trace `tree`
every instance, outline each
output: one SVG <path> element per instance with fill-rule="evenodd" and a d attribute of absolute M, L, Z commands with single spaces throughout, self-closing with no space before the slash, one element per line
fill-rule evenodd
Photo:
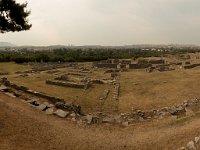
<path fill-rule="evenodd" d="M 25 30 L 29 30 L 30 29 L 32 25 L 30 24 L 29 23 L 27 18 L 30 14 L 30 11 L 25 10 L 27 6 L 27 3 L 23 3 L 23 4 L 18 3 L 14 0 L 0 0 L 0 33 L 11 32 L 17 32 Z"/>

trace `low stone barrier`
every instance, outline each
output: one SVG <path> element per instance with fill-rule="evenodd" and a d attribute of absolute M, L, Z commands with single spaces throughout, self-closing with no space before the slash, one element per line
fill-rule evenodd
<path fill-rule="evenodd" d="M 85 74 L 75 73 L 71 73 L 73 72 L 69 73 L 66 74 L 70 75 L 79 76 L 83 77 L 87 76 Z"/>
<path fill-rule="evenodd" d="M 199 111 L 200 107 L 200 99 L 194 98 L 196 99 L 187 100 L 180 104 L 167 107 L 160 108 L 148 110 L 134 110 L 131 112 L 121 114 L 117 115 L 105 114 L 101 113 L 88 115 L 80 119 L 86 120 L 85 119 L 89 122 L 94 123 L 109 123 L 114 124 L 112 123 L 121 124 L 127 126 L 130 124 L 135 123 L 146 120 L 168 117 L 178 118 L 179 117 L 192 114 L 196 111 Z M 48 100 L 55 105 L 57 102 L 58 108 L 71 110 L 74 109 L 73 111 L 78 112 L 80 112 L 80 108 L 81 107 L 77 106 L 75 111 L 74 106 L 66 104 L 64 100 L 59 98 L 47 95 L 43 93 L 38 92 L 31 90 L 26 87 L 17 85 L 9 82 L 6 78 L 3 78 L 0 82 L 1 83 L 8 87 L 10 87 L 33 95 L 39 97 L 44 98 Z M 119 94 L 120 85 L 117 82 L 112 84 L 116 85 L 115 86 L 115 88 L 114 95 L 117 96 L 112 98 L 116 99 L 117 104 L 119 100 L 116 98 L 120 95 Z M 105 96 L 110 92 L 106 91 L 105 91 Z"/>
<path fill-rule="evenodd" d="M 7 80 L 3 79 L 5 80 L 1 80 L 0 82 L 7 86 L 15 89 L 18 90 L 31 94 L 35 96 L 37 96 L 43 98 L 44 98 L 55 104 L 55 103 L 60 102 L 61 102 L 65 103 L 64 99 L 58 98 L 59 97 L 50 96 L 46 94 L 39 92 L 34 91 L 29 89 L 28 88 L 23 86 L 19 86 L 15 84 L 11 83 Z"/>
<path fill-rule="evenodd" d="M 0 72 L 0 75 L 9 75 L 9 73 L 7 72 Z"/>
<path fill-rule="evenodd" d="M 78 88 L 85 88 L 86 84 L 80 84 L 69 82 L 64 82 L 56 81 L 46 80 L 46 84 L 55 85 L 65 87 Z"/>
<path fill-rule="evenodd" d="M 192 113 L 200 108 L 200 99 L 193 99 L 191 100 L 185 101 L 181 104 L 169 107 L 165 107 L 158 109 L 154 109 L 145 111 L 139 110 L 134 110 L 133 112 L 129 113 L 125 113 L 121 115 L 121 120 L 122 118 L 123 122 L 129 122 L 129 123 L 137 121 L 143 119 L 141 120 L 157 118 L 162 118 L 166 116 L 172 116 L 176 117 L 181 116 L 192 114 Z"/>
<path fill-rule="evenodd" d="M 139 64 L 129 64 L 129 69 L 144 69 L 152 66 L 153 65 L 148 63 L 146 64 L 141 64 L 137 63 Z"/>
<path fill-rule="evenodd" d="M 106 82 L 104 80 L 98 79 L 91 79 L 91 82 L 97 84 L 105 84 Z"/>
<path fill-rule="evenodd" d="M 59 80 L 68 81 L 69 79 L 68 74 L 63 74 L 65 75 L 62 75 L 58 77 L 55 78 L 55 80 Z"/>
<path fill-rule="evenodd" d="M 184 69 L 190 69 L 200 66 L 200 64 L 190 64 L 192 65 L 188 65 L 184 66 Z"/>
<path fill-rule="evenodd" d="M 94 65 L 99 68 L 117 68 L 118 64 L 117 63 L 113 64 L 109 63 L 98 63 Z"/>

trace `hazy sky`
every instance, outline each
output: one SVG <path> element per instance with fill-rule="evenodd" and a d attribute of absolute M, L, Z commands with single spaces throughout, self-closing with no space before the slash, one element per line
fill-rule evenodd
<path fill-rule="evenodd" d="M 70 44 L 77 45 L 116 45 L 139 44 L 145 43 L 148 44 L 168 44 L 172 43 L 187 44 L 200 44 L 200 0 L 28 0 L 28 8 L 31 9 L 31 15 L 29 19 L 33 26 L 30 31 L 15 33 L 10 33 L 0 34 L 0 41 L 5 41 L 20 45 L 45 45 L 62 44 L 66 45 Z M 23 2 L 26 0 L 16 0 L 19 2 Z"/>

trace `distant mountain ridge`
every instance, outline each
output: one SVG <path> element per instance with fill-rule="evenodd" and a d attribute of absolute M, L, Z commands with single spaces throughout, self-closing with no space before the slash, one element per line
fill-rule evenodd
<path fill-rule="evenodd" d="M 13 43 L 5 42 L 0 42 L 0 47 L 14 47 L 18 45 L 11 44 Z"/>

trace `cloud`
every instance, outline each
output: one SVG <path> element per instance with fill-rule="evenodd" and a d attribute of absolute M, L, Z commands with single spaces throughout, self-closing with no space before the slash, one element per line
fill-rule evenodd
<path fill-rule="evenodd" d="M 28 6 L 32 12 L 30 19 L 33 25 L 32 31 L 0 35 L 0 40 L 7 40 L 16 42 L 20 44 L 33 43 L 37 45 L 48 45 L 53 43 L 62 44 L 71 44 L 78 45 L 91 44 L 114 45 L 145 43 L 191 43 L 200 44 L 198 40 L 199 36 L 198 32 L 200 27 L 200 11 L 198 7 L 200 4 L 200 0 L 119 0 L 55 0 L 57 1 L 49 0 L 28 0 Z M 23 0 L 19 0 L 17 1 L 24 2 Z"/>

